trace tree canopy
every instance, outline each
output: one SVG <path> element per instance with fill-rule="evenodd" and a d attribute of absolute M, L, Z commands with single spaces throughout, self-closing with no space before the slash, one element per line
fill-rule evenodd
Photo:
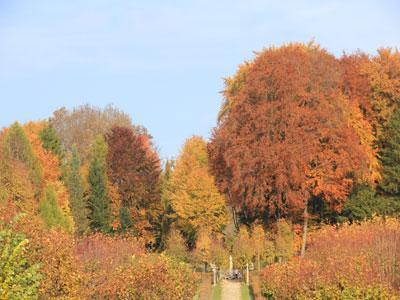
<path fill-rule="evenodd" d="M 159 158 L 151 143 L 149 135 L 135 133 L 131 128 L 125 127 L 117 126 L 112 128 L 106 136 L 106 140 L 108 145 L 107 164 L 107 174 L 111 183 L 118 191 L 121 203 L 121 210 L 123 218 L 119 220 L 128 225 L 128 222 L 138 235 L 146 235 L 146 231 L 150 230 L 157 218 L 161 207 L 160 180 L 161 168 Z M 128 213 L 130 216 L 133 220 L 129 221 Z"/>
<path fill-rule="evenodd" d="M 87 104 L 68 110 L 64 107 L 55 111 L 50 119 L 50 126 L 55 132 L 61 141 L 62 146 L 70 153 L 75 145 L 84 162 L 88 158 L 90 146 L 98 135 L 104 135 L 114 126 L 126 126 L 138 131 L 144 131 L 144 128 L 132 125 L 131 119 L 127 114 L 111 105 L 109 105 L 102 109 Z M 48 136 L 49 132 L 45 134 Z"/>
<path fill-rule="evenodd" d="M 241 67 L 236 76 L 240 76 L 241 82 L 232 95 L 231 81 L 236 84 L 237 80 L 227 81 L 225 96 L 231 99 L 230 109 L 215 129 L 208 147 L 211 169 L 216 178 L 217 187 L 227 196 L 230 203 L 248 214 L 259 214 L 265 212 L 270 216 L 277 218 L 304 208 L 310 197 L 322 197 L 333 209 L 340 210 L 350 191 L 354 182 L 368 173 L 368 160 L 365 149 L 360 143 L 356 131 L 349 125 L 347 113 L 348 100 L 341 90 L 341 69 L 337 59 L 318 46 L 312 44 L 307 45 L 299 44 L 290 44 L 277 48 L 271 47 L 257 54 L 255 59 L 246 65 L 245 76 Z"/>
<path fill-rule="evenodd" d="M 214 178 L 209 174 L 208 167 L 208 160 L 205 141 L 200 137 L 194 136 L 188 139 L 184 145 L 180 154 L 178 157 L 168 185 L 168 196 L 179 221 L 183 227 L 189 226 L 196 232 L 201 228 L 207 228 L 211 231 L 217 232 L 221 231 L 227 222 L 225 199 L 218 191 L 214 183 Z"/>

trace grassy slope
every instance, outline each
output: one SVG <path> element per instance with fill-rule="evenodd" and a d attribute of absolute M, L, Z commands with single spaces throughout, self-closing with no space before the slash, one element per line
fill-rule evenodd
<path fill-rule="evenodd" d="M 241 287 L 241 299 L 244 300 L 253 300 L 254 298 L 251 286 L 247 286 L 246 284 L 242 284 Z"/>
<path fill-rule="evenodd" d="M 219 300 L 221 299 L 222 289 L 220 285 L 218 283 L 216 286 L 212 288 L 212 295 L 211 299 L 214 300 Z"/>

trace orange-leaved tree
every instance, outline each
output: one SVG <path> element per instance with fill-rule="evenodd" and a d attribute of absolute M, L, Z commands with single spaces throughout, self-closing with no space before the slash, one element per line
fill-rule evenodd
<path fill-rule="evenodd" d="M 43 191 L 50 186 L 54 189 L 57 205 L 61 208 L 65 223 L 65 227 L 72 229 L 74 222 L 70 211 L 69 194 L 63 182 L 60 180 L 61 176 L 60 162 L 58 157 L 50 151 L 45 149 L 40 138 L 40 134 L 43 128 L 45 128 L 47 124 L 44 122 L 29 122 L 23 126 L 23 128 L 32 146 L 33 153 L 35 154 L 42 169 L 43 175 Z M 46 192 L 42 192 L 44 198 L 45 196 Z"/>
<path fill-rule="evenodd" d="M 290 44 L 277 48 L 272 47 L 258 54 L 247 70 L 244 81 L 236 92 L 229 112 L 219 123 L 208 146 L 211 168 L 220 191 L 226 194 L 231 205 L 241 210 L 244 216 L 248 218 L 266 215 L 275 219 L 285 216 L 295 216 L 304 210 L 304 239 L 302 253 L 304 253 L 307 230 L 307 207 L 310 199 L 318 197 L 334 210 L 340 211 L 355 181 L 368 173 L 368 161 L 365 148 L 360 145 L 359 137 L 349 123 L 346 109 L 348 101 L 341 88 L 341 72 L 338 60 L 315 44 L 311 43 L 307 45 L 299 44 Z"/>

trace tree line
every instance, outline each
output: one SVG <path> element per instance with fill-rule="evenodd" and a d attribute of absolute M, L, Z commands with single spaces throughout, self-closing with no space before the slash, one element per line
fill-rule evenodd
<path fill-rule="evenodd" d="M 226 267 L 228 255 L 233 255 L 235 266 L 242 267 L 253 262 L 258 269 L 270 264 L 288 261 L 295 255 L 306 256 L 308 231 L 326 224 L 338 226 L 345 223 L 358 223 L 376 216 L 397 216 L 399 211 L 400 87 L 400 53 L 397 49 L 382 48 L 373 56 L 358 52 L 337 57 L 313 43 L 306 44 L 292 43 L 283 46 L 266 48 L 238 67 L 236 74 L 225 79 L 224 98 L 215 127 L 209 140 L 196 136 L 188 137 L 176 159 L 161 160 L 151 134 L 142 126 L 134 124 L 128 115 L 111 105 L 102 109 L 86 105 L 69 110 L 61 107 L 47 120 L 21 124 L 17 122 L 0 132 L 0 244 L 8 269 L 5 278 L 14 272 L 23 274 L 13 286 L 24 288 L 14 293 L 20 297 L 117 297 L 133 291 L 130 283 L 141 287 L 134 293 L 147 294 L 149 299 L 162 296 L 164 284 L 180 282 L 169 296 L 186 298 L 194 295 L 199 284 L 192 269 L 203 265 L 206 271 L 209 264 L 222 268 Z M 160 289 L 154 289 L 146 276 L 155 276 L 154 264 L 165 271 L 164 283 L 157 281 Z M 133 280 L 128 284 L 122 279 L 128 274 Z M 136 271 L 137 265 L 143 267 L 143 274 Z"/>

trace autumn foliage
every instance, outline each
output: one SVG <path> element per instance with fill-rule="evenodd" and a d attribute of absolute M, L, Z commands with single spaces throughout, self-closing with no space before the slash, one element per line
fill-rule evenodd
<path fill-rule="evenodd" d="M 269 299 L 314 299 L 320 297 L 331 299 L 347 296 L 351 299 L 396 299 L 399 295 L 400 288 L 399 283 L 399 268 L 398 264 L 399 256 L 398 246 L 400 234 L 400 225 L 398 220 L 392 219 L 385 220 L 375 219 L 375 220 L 357 225 L 346 225 L 340 229 L 330 226 L 316 232 L 312 237 L 308 251 L 304 260 L 295 258 L 287 263 L 272 265 L 264 269 L 262 277 L 264 295 Z"/>
<path fill-rule="evenodd" d="M 176 261 L 167 257 L 148 254 L 144 251 L 144 240 L 126 237 L 108 237 L 101 234 L 96 234 L 82 239 L 77 243 L 76 252 L 80 262 L 84 268 L 83 275 L 85 279 L 84 286 L 85 297 L 91 299 L 96 298 L 119 299 L 189 299 L 195 294 L 197 287 L 197 278 L 189 267 L 184 263 Z"/>
<path fill-rule="evenodd" d="M 174 210 L 177 216 L 178 222 L 182 228 L 189 226 L 194 232 L 198 232 L 200 229 L 208 231 L 219 232 L 223 229 L 227 222 L 225 200 L 219 193 L 214 183 L 214 178 L 208 173 L 208 160 L 205 141 L 201 137 L 194 136 L 186 141 L 183 147 L 180 155 L 177 159 L 176 163 L 167 187 L 168 195 Z"/>
<path fill-rule="evenodd" d="M 161 168 L 158 156 L 152 146 L 149 135 L 135 133 L 131 128 L 115 126 L 106 136 L 108 146 L 107 163 L 107 174 L 112 186 L 114 187 L 118 194 L 120 203 L 120 212 L 119 221 L 124 228 L 133 231 L 139 236 L 143 236 L 150 242 L 152 238 L 151 232 L 154 227 L 154 223 L 161 205 L 160 200 L 160 181 Z M 121 212 L 127 211 L 127 218 L 121 218 Z M 126 223 L 132 223 L 133 228 L 127 228 L 132 226 Z"/>
<path fill-rule="evenodd" d="M 263 295 L 269 299 L 400 299 L 399 253 L 400 233 L 399 215 L 400 133 L 400 53 L 397 49 L 380 48 L 375 56 L 357 52 L 336 57 L 312 42 L 308 44 L 293 43 L 264 49 L 251 60 L 241 64 L 233 76 L 225 79 L 224 97 L 217 123 L 208 141 L 199 136 L 188 137 L 176 159 L 163 161 L 151 136 L 144 127 L 133 124 L 127 114 L 111 106 L 102 109 L 86 105 L 70 110 L 61 107 L 49 120 L 22 124 L 16 122 L 0 132 L 0 299 L 192 299 L 198 291 L 199 277 L 195 272 L 228 269 L 228 256 L 232 256 L 235 268 L 243 269 L 252 264 L 261 274 L 259 280 Z"/>
<path fill-rule="evenodd" d="M 356 131 L 350 126 L 348 118 L 349 101 L 342 91 L 340 63 L 335 57 L 315 45 L 290 44 L 277 48 L 269 48 L 259 53 L 253 61 L 240 68 L 235 79 L 228 80 L 225 95 L 230 102 L 229 112 L 222 118 L 214 132 L 209 147 L 210 165 L 220 191 L 227 195 L 229 202 L 234 206 L 250 214 L 259 215 L 266 211 L 270 216 L 283 216 L 303 209 L 310 197 L 319 197 L 325 200 L 333 209 L 340 210 L 350 191 L 353 183 L 359 178 L 364 177 L 368 171 L 368 157 L 365 149 L 360 143 Z"/>
<path fill-rule="evenodd" d="M 23 126 L 16 124 L 0 133 L 0 164 L 0 226 L 1 236 L 0 247 L 4 257 L 0 263 L 9 264 L 10 268 L 3 269 L 5 282 L 0 281 L 1 287 L 6 287 L 8 283 L 13 284 L 13 289 L 8 289 L 10 298 L 18 296 L 45 299 L 87 299 L 95 297 L 100 298 L 138 298 L 153 299 L 190 298 L 195 294 L 197 287 L 197 278 L 189 267 L 177 261 L 167 258 L 152 256 L 146 253 L 146 240 L 134 238 L 130 235 L 113 237 L 98 233 L 80 237 L 74 235 L 74 224 L 71 212 L 69 189 L 78 187 L 72 182 L 82 181 L 82 185 L 74 197 L 74 213 L 79 206 L 84 209 L 76 219 L 85 222 L 85 218 L 89 218 L 85 205 L 85 195 L 91 196 L 90 186 L 95 191 L 99 190 L 97 178 L 100 173 L 94 167 L 103 168 L 104 184 L 102 191 L 105 199 L 121 197 L 125 194 L 114 196 L 121 191 L 114 189 L 106 175 L 107 168 L 106 159 L 108 148 L 103 138 L 103 145 L 98 152 L 92 151 L 96 157 L 87 157 L 98 163 L 93 166 L 81 166 L 79 160 L 74 160 L 74 180 L 70 180 L 71 164 L 65 165 L 71 154 L 55 153 L 53 147 L 45 148 L 46 144 L 54 145 L 54 137 L 47 135 L 45 141 L 40 135 L 48 125 L 44 122 L 30 123 Z M 152 214 L 158 211 L 156 207 L 147 204 L 159 201 L 158 180 L 160 165 L 156 153 L 150 149 L 149 140 L 144 136 L 139 136 L 129 150 L 137 151 L 139 156 L 134 156 L 132 162 L 137 163 L 141 159 L 151 164 L 141 166 L 124 178 L 128 180 L 137 180 L 143 172 L 149 171 L 151 175 L 142 181 L 142 186 L 138 189 L 149 189 L 149 193 L 140 195 L 133 193 L 139 203 Z M 80 168 L 87 177 L 92 176 L 92 181 L 87 182 L 80 176 Z M 10 281 L 10 271 L 21 276 L 15 281 Z M 148 184 L 147 178 L 153 178 L 153 187 Z M 138 181 L 130 181 L 131 187 L 135 187 Z M 6 259 L 7 253 L 12 250 L 14 254 Z M 160 269 L 164 277 L 158 279 Z M 127 283 L 126 276 L 130 276 L 131 280 Z M 106 223 L 108 227 L 111 231 L 111 224 Z M 79 230 L 80 235 L 85 230 Z"/>

